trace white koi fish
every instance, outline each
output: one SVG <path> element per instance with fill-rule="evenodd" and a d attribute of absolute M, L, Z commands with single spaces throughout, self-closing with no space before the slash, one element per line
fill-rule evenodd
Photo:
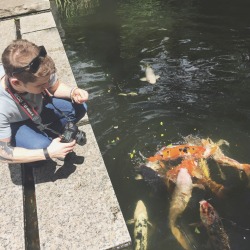
<path fill-rule="evenodd" d="M 151 84 L 155 84 L 157 79 L 161 77 L 159 75 L 155 75 L 154 71 L 153 70 L 150 65 L 148 65 L 146 66 L 145 75 L 147 76 L 140 79 L 142 81 L 146 81 L 150 83 Z"/>
<path fill-rule="evenodd" d="M 179 216 L 183 213 L 191 197 L 192 193 L 193 185 L 191 177 L 188 172 L 186 168 L 181 168 L 178 174 L 176 182 L 176 186 L 174 191 L 170 205 L 169 216 L 169 225 L 172 232 L 175 237 L 184 249 L 187 250 L 191 249 L 184 236 L 176 225 L 176 221 Z"/>

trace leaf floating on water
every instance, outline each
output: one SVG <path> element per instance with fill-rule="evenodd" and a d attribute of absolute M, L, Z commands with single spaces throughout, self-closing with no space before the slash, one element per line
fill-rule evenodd
<path fill-rule="evenodd" d="M 120 93 L 117 95 L 124 96 L 135 96 L 139 95 L 135 92 L 130 92 L 128 93 Z"/>
<path fill-rule="evenodd" d="M 195 231 L 195 233 L 200 234 L 200 232 L 198 228 L 196 226 Z"/>
<path fill-rule="evenodd" d="M 135 92 L 131 92 L 126 95 L 135 96 L 139 95 Z"/>
<path fill-rule="evenodd" d="M 136 153 L 136 152 L 135 148 L 132 152 L 133 153 L 129 153 L 131 160 L 133 158 L 135 153 Z"/>

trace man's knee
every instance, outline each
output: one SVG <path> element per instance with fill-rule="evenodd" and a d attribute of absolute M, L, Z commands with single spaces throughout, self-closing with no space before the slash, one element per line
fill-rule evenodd
<path fill-rule="evenodd" d="M 75 115 L 77 120 L 79 120 L 84 117 L 87 111 L 87 107 L 86 103 L 82 103 L 84 104 L 78 104 L 74 105 L 75 111 Z"/>
<path fill-rule="evenodd" d="M 14 145 L 13 146 L 26 148 L 27 149 L 39 149 L 46 148 L 50 145 L 51 141 L 48 137 L 30 138 L 30 140 L 26 139 L 28 138 L 21 137 L 23 138 L 17 138 L 13 140 L 12 141 Z"/>

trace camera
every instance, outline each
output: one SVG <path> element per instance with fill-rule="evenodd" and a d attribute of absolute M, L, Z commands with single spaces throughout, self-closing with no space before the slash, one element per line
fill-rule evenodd
<path fill-rule="evenodd" d="M 63 132 L 61 136 L 61 142 L 66 143 L 73 141 L 75 139 L 77 144 L 81 145 L 85 145 L 87 141 L 85 132 L 82 131 L 78 129 L 78 127 L 72 122 L 67 122 L 64 128 Z"/>

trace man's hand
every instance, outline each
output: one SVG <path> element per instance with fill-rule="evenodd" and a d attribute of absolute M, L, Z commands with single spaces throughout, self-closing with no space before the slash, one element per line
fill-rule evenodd
<path fill-rule="evenodd" d="M 48 89 L 50 93 L 54 95 L 55 97 L 60 98 L 68 99 L 69 98 L 76 103 L 81 104 L 84 102 L 86 102 L 88 99 L 88 92 L 84 90 L 77 87 L 73 87 L 73 88 L 65 84 L 58 81 L 53 85 L 53 86 Z"/>
<path fill-rule="evenodd" d="M 71 95 L 71 99 L 76 103 L 80 104 L 87 101 L 88 99 L 88 92 L 82 89 L 78 88 L 74 89 L 72 94 Z"/>
<path fill-rule="evenodd" d="M 48 151 L 49 156 L 52 158 L 63 158 L 69 153 L 73 151 L 75 144 L 76 146 L 76 142 L 74 139 L 72 142 L 66 143 L 61 143 L 61 138 L 58 137 L 53 140 L 47 149 Z"/>

